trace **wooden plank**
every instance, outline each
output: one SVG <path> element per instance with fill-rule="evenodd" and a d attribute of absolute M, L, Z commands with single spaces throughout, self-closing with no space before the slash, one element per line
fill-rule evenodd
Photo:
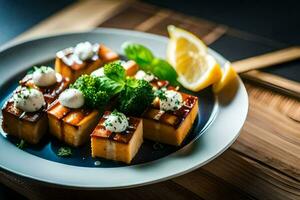
<path fill-rule="evenodd" d="M 170 25 L 174 25 L 184 29 L 190 30 L 192 32 L 196 34 L 203 39 L 205 39 L 203 37 L 210 33 L 214 30 L 216 30 L 217 25 L 206 21 L 205 20 L 201 20 L 175 12 L 173 12 L 168 17 L 164 19 L 159 23 L 147 30 L 148 32 L 162 35 L 166 36 L 168 35 L 167 30 L 167 26 Z M 181 20 L 184 19 L 186 20 Z"/>
<path fill-rule="evenodd" d="M 253 199 L 253 197 L 246 193 L 245 193 L 234 186 L 230 184 L 225 181 L 220 177 L 216 176 L 209 172 L 204 170 L 201 168 L 185 175 L 176 178 L 171 180 L 173 181 L 185 188 L 193 192 L 204 199 L 208 200 L 223 199 L 226 197 L 231 199 L 233 200 L 238 199 L 236 200 L 245 199 Z"/>
<path fill-rule="evenodd" d="M 204 192 L 215 187 L 212 183 L 207 181 L 203 184 L 199 180 L 203 180 L 202 175 L 206 173 L 221 180 L 216 183 L 227 185 L 231 185 L 236 195 L 242 195 L 246 194 L 248 198 L 267 199 L 295 199 L 300 198 L 300 173 L 299 169 L 300 157 L 300 124 L 289 117 L 290 113 L 295 107 L 300 108 L 300 102 L 298 101 L 265 89 L 247 84 L 247 89 L 249 93 L 250 103 L 249 114 L 240 136 L 230 149 L 225 152 L 224 154 L 202 168 L 183 176 L 174 179 L 174 181 L 186 188 L 205 197 L 205 199 L 218 199 L 220 193 L 226 196 L 226 191 L 219 191 L 216 195 Z M 243 196 L 239 199 L 246 199 Z"/>
<path fill-rule="evenodd" d="M 273 107 L 266 104 L 258 103 L 250 99 L 250 105 L 248 117 L 241 134 L 236 143 L 232 147 L 232 148 L 241 152 L 264 163 L 269 166 L 300 181 L 300 171 L 299 167 L 300 159 L 300 123 L 297 122 L 284 115 L 278 110 Z"/>
<path fill-rule="evenodd" d="M 277 91 L 284 94 L 289 95 L 298 99 L 300 99 L 300 83 L 275 75 L 268 73 L 263 72 L 256 70 L 251 70 L 251 71 L 244 73 L 240 74 L 241 77 L 245 79 L 253 81 L 255 83 L 257 83 L 269 88 Z"/>
<path fill-rule="evenodd" d="M 294 180 L 273 170 L 262 163 L 259 163 L 231 150 L 228 150 L 219 157 L 207 165 L 205 165 L 202 169 L 216 176 L 222 178 L 226 182 L 257 199 L 273 199 L 271 200 L 284 199 L 286 200 L 291 199 L 300 199 L 300 185 L 299 181 Z"/>
<path fill-rule="evenodd" d="M 126 200 L 137 199 L 155 200 L 162 199 L 177 199 L 182 200 L 189 199 L 202 200 L 199 196 L 192 192 L 171 181 L 167 181 L 147 186 L 126 189 L 112 190 L 85 190 L 75 189 L 77 190 L 62 188 L 54 187 L 50 187 L 46 185 L 36 182 L 32 182 L 23 178 L 12 175 L 9 173 L 4 173 L 0 171 L 0 179 L 2 183 L 14 189 L 26 197 L 30 199 L 37 200 L 68 199 L 77 199 L 81 198 L 88 199 L 96 199 L 101 197 L 101 199 L 122 199 Z"/>
<path fill-rule="evenodd" d="M 152 16 L 135 27 L 136 30 L 141 31 L 147 31 L 160 22 L 165 19 L 169 17 L 170 16 L 172 12 L 164 9 L 161 9 Z"/>
<path fill-rule="evenodd" d="M 130 29 L 137 26 L 142 23 L 146 20 L 154 15 L 159 9 L 157 7 L 146 4 L 142 4 L 139 2 L 135 2 L 132 4 L 127 8 L 116 14 L 105 21 L 103 22 L 98 23 L 98 26 L 103 27 L 117 28 Z"/>
<path fill-rule="evenodd" d="M 295 46 L 297 47 L 291 47 L 284 49 L 253 57 L 234 62 L 233 65 L 234 69 L 239 73 L 241 73 L 256 69 L 259 69 L 280 64 L 298 59 L 300 59 L 300 47 Z"/>
<path fill-rule="evenodd" d="M 104 22 L 99 24 L 100 27 L 109 27 L 120 28 L 133 29 L 167 36 L 167 26 L 171 24 L 182 28 L 187 29 L 193 32 L 199 36 L 205 41 L 207 41 L 208 44 L 212 42 L 223 35 L 227 30 L 227 26 L 218 26 L 208 21 L 185 15 L 165 9 L 161 9 L 158 7 L 143 3 L 139 2 L 135 2 L 127 8 L 127 9 Z"/>
<path fill-rule="evenodd" d="M 97 26 L 100 23 L 106 20 L 116 12 L 122 9 L 128 5 L 131 0 L 86 0 L 84 1 L 79 1 L 62 10 L 45 20 L 35 26 L 29 30 L 25 32 L 13 40 L 14 42 L 28 39 L 33 37 L 37 37 L 45 35 L 69 32 L 83 31 L 90 30 Z"/>

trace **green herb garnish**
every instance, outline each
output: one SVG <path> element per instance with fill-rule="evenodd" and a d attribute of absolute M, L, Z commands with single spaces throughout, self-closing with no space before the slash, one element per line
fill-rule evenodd
<path fill-rule="evenodd" d="M 25 142 L 23 139 L 21 140 L 20 141 L 16 146 L 20 149 L 23 149 L 24 148 L 26 143 Z"/>
<path fill-rule="evenodd" d="M 60 147 L 58 150 L 57 155 L 63 157 L 68 157 L 72 155 L 72 151 L 70 147 Z"/>
<path fill-rule="evenodd" d="M 100 77 L 96 77 L 88 75 L 83 75 L 77 79 L 75 83 L 70 86 L 72 88 L 78 89 L 82 92 L 85 99 L 85 104 L 87 107 L 94 108 L 98 108 L 102 106 L 106 105 L 109 100 L 110 96 L 110 91 L 106 88 L 103 87 L 103 84 L 107 85 L 111 85 L 108 83 L 103 83 L 100 79 Z"/>
<path fill-rule="evenodd" d="M 130 59 L 134 60 L 141 66 L 144 71 L 151 71 L 151 63 L 154 58 L 155 58 L 151 51 L 149 49 L 142 45 L 136 43 L 126 42 L 124 44 L 123 42 L 122 48 L 126 56 Z"/>
<path fill-rule="evenodd" d="M 131 78 L 126 79 L 126 84 L 124 88 L 121 92 L 118 99 L 117 109 L 122 112 L 126 114 L 133 115 L 138 115 L 142 113 L 152 102 L 154 98 L 154 94 L 152 88 L 152 87 L 147 81 L 143 80 L 139 80 Z"/>
<path fill-rule="evenodd" d="M 154 93 L 155 96 L 162 100 L 166 100 L 167 99 L 165 93 L 166 89 L 165 88 L 161 88 L 161 89 L 156 90 Z"/>
<path fill-rule="evenodd" d="M 167 80 L 173 85 L 178 85 L 177 78 L 178 76 L 176 72 L 172 66 L 165 60 L 160 58 L 154 57 L 152 53 L 149 49 L 142 45 L 134 43 L 126 42 L 122 44 L 122 48 L 126 56 L 130 59 L 135 60 L 140 67 L 140 68 L 146 72 L 150 72 L 160 79 L 163 80 Z"/>
<path fill-rule="evenodd" d="M 120 83 L 124 83 L 126 77 L 126 73 L 124 68 L 121 64 L 121 61 L 116 61 L 109 63 L 104 66 L 104 73 L 106 77 Z"/>
<path fill-rule="evenodd" d="M 147 106 L 151 103 L 154 97 L 152 86 L 146 81 L 142 80 L 138 80 L 131 78 L 126 78 L 125 71 L 121 64 L 122 63 L 118 61 L 104 65 L 104 72 L 105 76 L 98 77 L 89 75 L 83 75 L 77 79 L 75 83 L 70 87 L 73 88 L 78 89 L 83 93 L 87 107 L 97 108 L 101 108 L 108 103 L 108 102 L 112 97 L 116 97 L 118 103 L 117 108 L 120 112 L 127 114 L 136 115 L 144 111 Z"/>
<path fill-rule="evenodd" d="M 43 66 L 37 67 L 38 66 L 33 66 L 32 68 L 27 71 L 28 76 L 29 74 L 33 74 L 35 71 L 39 70 L 42 72 L 40 73 L 44 73 L 48 72 L 49 68 L 52 68 L 47 66 Z"/>

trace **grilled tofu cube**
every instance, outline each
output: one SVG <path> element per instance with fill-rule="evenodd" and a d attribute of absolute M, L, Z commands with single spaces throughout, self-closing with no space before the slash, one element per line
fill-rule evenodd
<path fill-rule="evenodd" d="M 137 118 L 130 117 L 128 121 L 130 126 L 123 132 L 119 133 L 113 132 L 106 130 L 103 124 L 105 120 L 106 120 L 110 113 L 111 112 L 107 111 L 100 120 L 97 126 L 91 135 L 91 143 L 92 157 L 100 157 L 112 160 L 124 162 L 130 164 L 132 160 L 138 151 L 140 147 L 143 142 L 143 124 L 141 119 Z"/>
<path fill-rule="evenodd" d="M 2 114 L 3 118 L 2 127 L 4 131 L 9 135 L 22 139 L 29 143 L 33 144 L 37 144 L 45 133 L 47 132 L 48 126 L 47 116 L 45 112 L 44 108 L 36 112 L 26 113 L 19 109 L 15 106 L 13 98 L 7 101 L 2 109 Z"/>
<path fill-rule="evenodd" d="M 118 59 L 119 58 L 118 54 L 114 52 L 105 46 L 101 44 L 101 45 L 96 44 L 96 47 L 94 44 L 95 51 L 96 51 L 94 56 L 87 60 L 83 61 L 80 60 L 75 58 L 73 52 L 74 52 L 74 48 L 68 48 L 60 51 L 56 53 L 55 69 L 56 71 L 64 76 L 69 78 L 71 83 L 73 83 L 80 75 L 85 74 L 89 74 L 102 66 L 107 63 Z"/>
<path fill-rule="evenodd" d="M 122 65 L 124 68 L 126 72 L 126 75 L 129 76 L 134 76 L 138 70 L 139 68 L 135 61 L 131 60 L 127 61 L 122 61 Z"/>
<path fill-rule="evenodd" d="M 39 87 L 35 86 L 32 80 L 32 75 L 28 74 L 20 82 L 21 86 L 31 87 L 40 90 L 43 94 L 46 103 L 47 104 L 38 111 L 34 112 L 26 112 L 16 107 L 12 96 L 4 105 L 2 109 L 3 120 L 2 125 L 3 130 L 8 134 L 25 140 L 26 142 L 34 144 L 38 143 L 42 137 L 48 130 L 48 121 L 47 117 L 46 110 L 49 104 L 56 99 L 61 92 L 69 85 L 69 81 L 61 76 L 62 75 L 57 74 L 57 83 L 51 86 L 47 87 Z"/>
<path fill-rule="evenodd" d="M 159 101 L 157 98 L 154 102 L 142 115 L 144 127 L 144 137 L 151 140 L 172 145 L 180 146 L 185 138 L 189 132 L 197 116 L 198 110 L 198 98 L 184 93 L 181 93 L 183 100 L 183 106 L 179 109 L 175 111 L 163 111 L 159 109 Z"/>
<path fill-rule="evenodd" d="M 51 104 L 47 111 L 48 115 L 49 123 L 49 127 L 50 133 L 60 140 L 72 146 L 76 147 L 81 145 L 87 142 L 91 133 L 97 124 L 100 118 L 100 114 L 98 110 L 80 109 L 72 109 L 65 107 L 57 100 Z"/>

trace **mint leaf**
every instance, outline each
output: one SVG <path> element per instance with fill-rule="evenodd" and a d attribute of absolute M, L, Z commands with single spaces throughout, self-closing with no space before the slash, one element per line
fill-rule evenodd
<path fill-rule="evenodd" d="M 177 78 L 177 74 L 174 68 L 166 61 L 160 58 L 154 58 L 151 64 L 152 68 L 151 72 L 157 77 L 162 80 L 167 80 L 173 85 L 178 85 Z"/>
<path fill-rule="evenodd" d="M 173 85 L 178 85 L 177 78 L 177 74 L 173 67 L 165 60 L 160 58 L 154 57 L 154 56 L 150 50 L 144 46 L 140 44 L 125 42 L 122 46 L 122 48 L 124 52 L 128 59 L 134 60 L 140 67 L 140 68 L 146 72 L 150 72 L 154 74 L 157 77 L 162 80 L 167 80 Z"/>
<path fill-rule="evenodd" d="M 151 67 L 150 65 L 152 61 L 154 58 L 154 56 L 150 50 L 144 46 L 136 43 L 125 42 L 124 44 L 123 42 L 122 48 L 124 52 L 128 59 L 130 59 L 136 61 L 139 66 L 140 64 L 141 69 L 142 69 L 145 71 L 151 71 Z"/>

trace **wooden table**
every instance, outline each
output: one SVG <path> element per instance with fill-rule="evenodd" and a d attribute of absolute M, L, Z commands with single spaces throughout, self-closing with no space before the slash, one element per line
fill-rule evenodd
<path fill-rule="evenodd" d="M 192 172 L 174 179 L 151 185 L 136 188 L 113 191 L 83 191 L 67 189 L 61 189 L 50 187 L 1 171 L 0 179 L 4 184 L 31 199 L 89 198 L 128 199 L 274 199 L 300 199 L 300 101 L 266 89 L 246 80 L 245 84 L 247 88 L 250 104 L 247 120 L 237 141 L 223 154 L 208 164 Z M 76 3 L 49 18 L 18 37 L 15 41 L 51 33 L 88 30 L 98 27 L 112 27 L 137 30 L 163 35 L 167 35 L 166 26 L 172 24 L 190 30 L 203 39 L 206 43 L 232 61 L 242 59 L 286 47 L 283 44 L 201 19 L 188 16 L 172 11 L 135 1 L 103 0 L 96 1 L 89 0 Z"/>

